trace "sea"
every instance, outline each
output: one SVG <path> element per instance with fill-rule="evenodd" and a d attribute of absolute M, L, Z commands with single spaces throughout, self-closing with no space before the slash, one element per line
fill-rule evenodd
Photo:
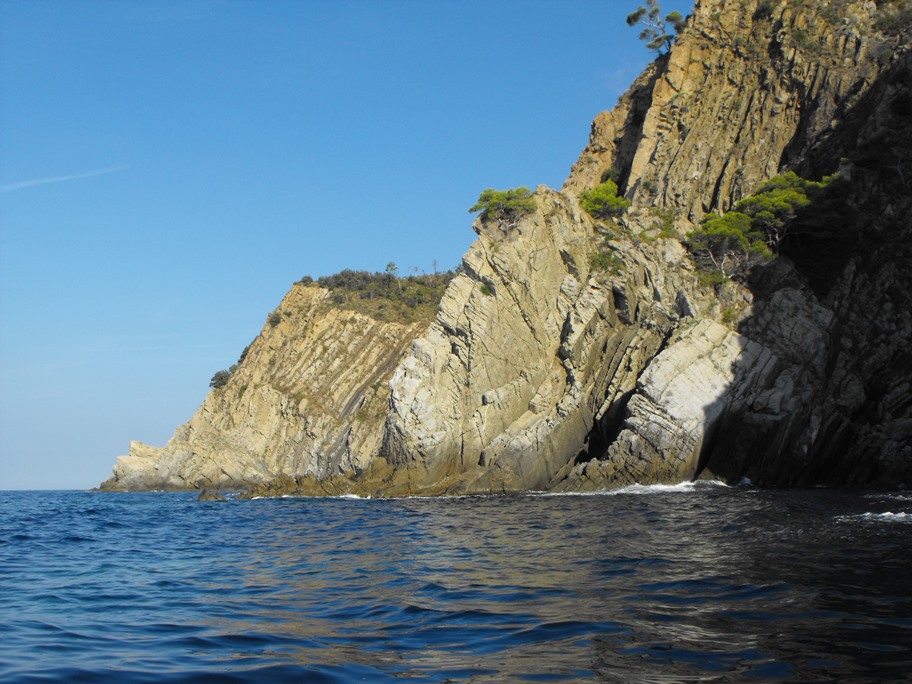
<path fill-rule="evenodd" d="M 108 493 L 88 491 L 0 492 L 0 682 L 810 682 L 870 683 L 912 681 L 912 492 L 812 490 L 770 491 L 701 482 L 667 486 L 638 486 L 592 495 L 528 495 L 449 498 L 286 498 L 200 502 L 193 493 Z"/>

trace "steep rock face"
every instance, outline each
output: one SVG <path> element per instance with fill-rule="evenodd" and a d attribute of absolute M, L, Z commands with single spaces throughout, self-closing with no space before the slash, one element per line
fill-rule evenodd
<path fill-rule="evenodd" d="M 635 379 L 681 317 L 692 313 L 695 280 L 682 246 L 675 241 L 664 241 L 649 249 L 637 249 L 628 237 L 613 242 L 625 267 L 613 275 L 591 269 L 589 261 L 599 238 L 594 222 L 565 196 L 541 187 L 537 193 L 538 210 L 506 233 L 481 221 L 475 224 L 480 236 L 463 259 L 464 271 L 448 289 L 436 320 L 397 370 L 391 382 L 390 411 L 383 454 L 388 462 L 417 471 L 414 481 L 432 491 L 511 491 L 547 488 L 586 446 L 598 415 L 618 416 Z"/>
<path fill-rule="evenodd" d="M 394 377 L 386 449 L 392 461 L 425 469 L 425 480 L 448 491 L 493 491 L 536 488 L 579 490 L 638 482 L 679 480 L 708 470 L 735 481 L 743 476 L 768 485 L 902 481 L 910 470 L 906 381 L 893 381 L 890 407 L 878 407 L 878 415 L 897 415 L 875 447 L 849 457 L 848 436 L 886 429 L 858 423 L 857 417 L 873 393 L 862 389 L 874 371 L 833 373 L 835 368 L 857 367 L 863 358 L 906 358 L 902 342 L 909 321 L 901 315 L 887 325 L 893 336 L 870 339 L 869 330 L 885 327 L 871 318 L 883 300 L 908 291 L 899 275 L 908 271 L 894 254 L 870 291 L 854 286 L 853 265 L 838 264 L 830 297 L 813 291 L 806 274 L 785 260 L 766 271 L 766 283 L 757 294 L 731 283 L 717 294 L 697 283 L 676 240 L 655 240 L 659 208 L 676 208 L 678 226 L 688 230 L 705 212 L 724 210 L 764 180 L 804 159 L 837 135 L 843 145 L 828 147 L 829 160 L 805 171 L 816 177 L 837 171 L 839 155 L 852 156 L 859 147 L 858 110 L 866 111 L 865 126 L 879 131 L 897 108 L 907 55 L 884 61 L 886 38 L 871 29 L 878 10 L 874 3 L 842 3 L 840 20 L 813 3 L 760 4 L 704 2 L 673 50 L 643 75 L 613 111 L 596 117 L 590 142 L 559 196 L 546 204 L 508 240 L 500 264 L 484 234 L 466 258 L 466 274 L 430 333 Z M 635 202 L 620 239 L 612 243 L 624 265 L 615 279 L 587 273 L 584 235 L 594 235 L 587 218 L 570 215 L 573 195 L 600 182 L 610 169 Z M 848 356 L 839 353 L 849 329 L 864 337 Z M 489 282 L 494 300 L 475 297 L 472 282 Z M 519 291 L 544 307 L 531 321 L 522 317 L 536 308 L 511 293 Z M 893 228 L 893 242 L 908 244 L 908 225 Z M 898 202 L 882 195 L 868 204 Z M 859 230 L 847 218 L 844 233 Z M 485 350 L 468 364 L 473 350 Z"/>
<path fill-rule="evenodd" d="M 840 120 L 876 78 L 882 67 L 883 39 L 871 29 L 878 10 L 874 2 L 843 2 L 833 17 L 822 4 L 797 1 L 769 3 L 698 1 L 688 29 L 679 36 L 673 49 L 639 79 L 614 111 L 597 116 L 589 142 L 563 188 L 571 193 L 595 185 L 603 172 L 614 166 L 621 174 L 622 186 L 636 203 L 678 207 L 682 218 L 698 221 L 705 212 L 723 210 L 802 157 L 819 133 L 839 125 Z"/>
<path fill-rule="evenodd" d="M 179 428 L 165 447 L 157 448 L 133 441 L 129 454 L 118 460 L 112 477 L 101 486 L 108 489 L 173 489 L 227 487 L 261 484 L 284 478 L 295 480 L 309 476 L 318 479 L 362 470 L 380 448 L 389 390 L 387 384 L 395 367 L 425 325 L 379 322 L 361 314 L 336 309 L 327 304 L 328 290 L 297 284 L 287 295 L 264 327 L 225 386 L 212 391 L 190 421 Z"/>
<path fill-rule="evenodd" d="M 873 28 L 880 9 L 872 2 L 778 2 L 705 0 L 669 54 L 656 60 L 612 111 L 596 117 L 589 142 L 561 192 L 538 188 L 536 209 L 507 230 L 495 221 L 476 221 L 477 239 L 463 259 L 463 272 L 452 281 L 430 326 L 396 326 L 323 306 L 327 291 L 296 286 L 278 310 L 293 312 L 259 337 L 229 384 L 211 394 L 196 415 L 162 450 L 134 443 L 105 486 L 126 488 L 264 485 L 266 493 L 442 494 L 540 489 L 575 491 L 710 475 L 773 485 L 912 483 L 911 301 L 910 204 L 912 98 L 909 35 L 885 36 Z M 724 211 L 768 178 L 791 167 L 814 179 L 839 170 L 848 183 L 831 225 L 783 246 L 783 257 L 741 284 L 703 285 L 681 241 L 707 211 Z M 578 208 L 577 195 L 610 173 L 634 204 L 619 221 L 596 222 Z"/>

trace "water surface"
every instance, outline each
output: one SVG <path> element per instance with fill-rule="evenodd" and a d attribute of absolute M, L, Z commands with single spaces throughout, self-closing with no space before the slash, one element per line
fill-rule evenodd
<path fill-rule="evenodd" d="M 703 483 L 673 487 L 633 487 L 611 495 L 478 497 L 447 499 L 271 499 L 201 503 L 190 493 L 0 492 L 0 681 L 305 681 L 309 682 L 414 681 L 732 682 L 736 681 L 855 682 L 909 681 L 912 656 L 912 493 L 766 492 Z"/>

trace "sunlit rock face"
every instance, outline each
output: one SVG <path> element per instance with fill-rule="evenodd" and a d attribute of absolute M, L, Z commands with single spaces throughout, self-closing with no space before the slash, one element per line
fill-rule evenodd
<path fill-rule="evenodd" d="M 102 486 L 114 489 L 148 489 L 227 488 L 266 483 L 282 478 L 326 478 L 335 474 L 357 472 L 367 466 L 381 445 L 389 392 L 388 383 L 397 364 L 425 325 L 377 321 L 367 316 L 331 307 L 327 290 L 313 285 L 295 284 L 249 348 L 225 387 L 212 390 L 199 410 L 161 449 L 134 442 L 128 454 L 117 461 L 113 477 Z"/>
<path fill-rule="evenodd" d="M 134 443 L 104 486 L 113 489 L 255 487 L 261 493 L 443 494 L 537 490 L 578 491 L 709 476 L 768 485 L 912 484 L 912 302 L 910 220 L 912 213 L 912 99 L 908 32 L 880 32 L 888 5 L 869 2 L 725 2 L 701 1 L 672 50 L 649 67 L 612 110 L 595 117 L 589 142 L 561 191 L 538 188 L 535 209 L 510 225 L 477 219 L 477 236 L 430 325 L 384 322 L 329 306 L 327 290 L 296 284 L 280 306 L 280 321 L 267 324 L 226 386 L 211 393 L 195 416 L 161 449 Z M 775 263 L 738 282 L 710 285 L 696 269 L 684 244 L 705 213 L 725 211 L 769 178 L 788 169 L 813 180 L 838 171 L 846 181 L 844 202 L 831 220 L 832 230 L 793 243 Z M 620 219 L 598 222 L 580 209 L 578 196 L 610 174 L 633 205 Z"/>

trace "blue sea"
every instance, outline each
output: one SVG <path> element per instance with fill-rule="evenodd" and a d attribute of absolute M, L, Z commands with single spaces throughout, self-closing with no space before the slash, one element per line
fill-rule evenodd
<path fill-rule="evenodd" d="M 0 682 L 393 682 L 887 682 L 912 680 L 912 492 L 762 491 L 699 483 L 665 487 L 631 487 L 608 495 L 538 495 L 428 499 L 293 498 L 199 502 L 191 493 L 0 492 Z"/>

